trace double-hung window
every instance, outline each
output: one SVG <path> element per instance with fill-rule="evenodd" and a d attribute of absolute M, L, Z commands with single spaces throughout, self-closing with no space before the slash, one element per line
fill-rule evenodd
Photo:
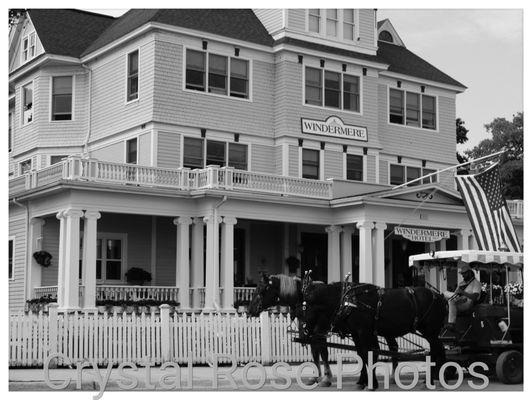
<path fill-rule="evenodd" d="M 121 281 L 123 276 L 122 272 L 125 266 L 125 256 L 126 250 L 125 235 L 121 234 L 102 234 L 97 238 L 96 255 L 96 278 L 100 281 Z"/>
<path fill-rule="evenodd" d="M 9 239 L 8 246 L 8 278 L 11 279 L 13 278 L 13 274 L 14 256 L 14 241 L 13 239 Z"/>
<path fill-rule="evenodd" d="M 389 121 L 390 123 L 435 130 L 436 128 L 436 98 L 433 96 L 426 95 L 395 89 L 390 89 L 389 94 Z"/>
<path fill-rule="evenodd" d="M 207 156 L 206 161 L 206 166 L 212 165 L 216 165 L 221 167 L 225 165 L 226 142 L 207 140 L 207 147 L 206 152 Z"/>
<path fill-rule="evenodd" d="M 195 50 L 187 49 L 186 56 L 186 79 L 185 88 L 189 89 L 221 95 L 242 98 L 249 98 L 249 61 L 237 58 L 224 56 Z"/>
<path fill-rule="evenodd" d="M 220 167 L 228 166 L 236 169 L 247 170 L 248 162 L 248 147 L 246 144 L 234 143 L 227 143 L 227 142 L 184 137 L 183 167 L 193 169 L 200 169 L 210 165 L 216 165 Z"/>
<path fill-rule="evenodd" d="M 138 162 L 138 145 L 137 138 L 132 138 L 134 139 L 127 140 L 126 143 L 126 163 L 131 164 L 137 164 Z"/>
<path fill-rule="evenodd" d="M 23 110 L 22 114 L 23 120 L 22 119 L 23 126 L 33 121 L 33 83 L 30 83 L 22 87 L 22 100 Z"/>
<path fill-rule="evenodd" d="M 319 180 L 320 176 L 320 153 L 318 150 L 306 149 L 302 149 L 302 178 L 313 179 Z"/>
<path fill-rule="evenodd" d="M 9 112 L 8 117 L 8 151 L 11 152 L 12 150 L 12 145 L 13 127 L 13 123 L 12 119 L 13 117 L 13 113 L 11 112 Z"/>
<path fill-rule="evenodd" d="M 406 183 L 414 180 L 431 173 L 436 172 L 436 170 L 432 169 L 409 166 L 398 164 L 390 164 L 390 185 L 398 185 Z M 417 185 L 437 182 L 437 174 L 432 176 L 428 177 L 409 184 L 409 186 L 415 186 Z"/>
<path fill-rule="evenodd" d="M 72 104 L 73 80 L 72 76 L 52 77 L 52 115 L 51 117 L 52 121 L 72 120 Z"/>
<path fill-rule="evenodd" d="M 30 159 L 24 161 L 19 164 L 20 175 L 23 175 L 28 172 L 32 169 L 32 160 Z"/>
<path fill-rule="evenodd" d="M 356 112 L 360 112 L 360 77 L 342 73 L 310 67 L 305 67 L 305 104 L 321 106 L 352 111 Z"/>
<path fill-rule="evenodd" d="M 236 169 L 243 170 L 247 170 L 247 145 L 236 143 L 229 143 L 228 154 L 228 161 L 227 165 Z"/>
<path fill-rule="evenodd" d="M 308 12 L 308 17 L 309 31 L 311 32 L 320 33 L 321 15 L 320 16 L 321 10 L 319 9 L 309 9 Z"/>
<path fill-rule="evenodd" d="M 36 36 L 35 32 L 33 32 L 23 38 L 22 45 L 22 61 L 23 63 L 31 59 L 35 56 L 36 50 L 35 52 L 36 46 Z"/>
<path fill-rule="evenodd" d="M 184 137 L 184 144 L 183 167 L 193 169 L 200 169 L 204 167 L 204 159 L 203 155 L 204 145 L 203 146 L 204 141 L 203 139 Z"/>
<path fill-rule="evenodd" d="M 358 155 L 346 154 L 346 179 L 351 180 L 359 181 L 363 181 L 363 156 Z"/>
<path fill-rule="evenodd" d="M 335 37 L 337 36 L 338 14 L 338 10 L 336 9 L 327 9 L 326 14 L 326 32 L 327 36 L 331 36 Z"/>
<path fill-rule="evenodd" d="M 355 9 L 343 9 L 343 39 L 351 41 L 355 40 Z"/>
<path fill-rule="evenodd" d="M 50 165 L 52 165 L 56 164 L 60 162 L 68 157 L 67 155 L 52 155 L 50 158 Z"/>
<path fill-rule="evenodd" d="M 139 83 L 139 51 L 137 50 L 128 54 L 127 59 L 127 102 L 132 101 L 138 99 Z"/>

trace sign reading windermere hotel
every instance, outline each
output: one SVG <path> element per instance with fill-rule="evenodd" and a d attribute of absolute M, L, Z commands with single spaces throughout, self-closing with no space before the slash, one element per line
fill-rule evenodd
<path fill-rule="evenodd" d="M 302 118 L 301 120 L 302 132 L 304 133 L 347 138 L 360 141 L 367 141 L 367 128 L 344 124 L 340 118 L 335 116 L 331 116 L 324 121 Z"/>

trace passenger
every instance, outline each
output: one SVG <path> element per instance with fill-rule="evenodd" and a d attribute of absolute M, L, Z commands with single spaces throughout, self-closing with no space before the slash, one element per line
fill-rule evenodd
<path fill-rule="evenodd" d="M 458 286 L 454 293 L 448 291 L 444 292 L 444 296 L 447 300 L 449 305 L 448 323 L 446 324 L 445 328 L 449 330 L 455 330 L 456 317 L 458 312 L 464 312 L 470 310 L 474 304 L 480 297 L 482 288 L 480 283 L 476 278 L 474 272 L 468 264 L 460 260 L 458 263 L 463 280 Z"/>

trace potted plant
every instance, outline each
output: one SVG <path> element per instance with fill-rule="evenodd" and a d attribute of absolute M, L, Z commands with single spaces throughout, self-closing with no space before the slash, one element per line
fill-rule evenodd
<path fill-rule="evenodd" d="M 236 309 L 238 313 L 245 313 L 248 311 L 249 301 L 247 300 L 236 300 L 233 306 Z"/>
<path fill-rule="evenodd" d="M 141 268 L 135 267 L 133 267 L 128 270 L 125 275 L 128 283 L 134 285 L 142 285 L 146 282 L 151 282 L 152 278 L 151 273 L 148 272 Z"/>
<path fill-rule="evenodd" d="M 31 299 L 26 301 L 28 311 L 35 313 L 39 313 L 40 311 L 47 312 L 49 308 L 49 304 L 57 301 L 57 299 L 49 294 L 39 298 Z"/>
<path fill-rule="evenodd" d="M 109 301 L 107 300 L 97 300 L 96 302 L 96 306 L 98 310 L 99 313 L 105 313 L 107 310 Z"/>
<path fill-rule="evenodd" d="M 136 311 L 136 302 L 132 300 L 125 300 L 122 305 L 123 305 L 124 308 L 126 313 L 132 313 Z"/>
<path fill-rule="evenodd" d="M 509 282 L 505 287 L 504 289 L 505 293 L 509 293 L 510 295 L 510 301 L 512 305 L 519 307 L 523 307 L 523 296 L 524 292 L 522 283 L 513 282 Z"/>
<path fill-rule="evenodd" d="M 139 314 L 145 313 L 143 314 L 145 314 L 149 312 L 149 309 L 147 304 L 147 300 L 140 300 L 138 301 L 137 302 L 137 309 Z"/>
<path fill-rule="evenodd" d="M 157 302 L 159 301 L 152 299 L 148 299 L 150 300 L 146 300 L 146 304 L 149 308 L 150 313 L 157 313 L 160 311 L 159 308 L 160 302 Z"/>
<path fill-rule="evenodd" d="M 112 307 L 112 312 L 118 314 L 123 313 L 124 309 L 123 305 L 123 301 L 116 300 L 112 300 L 110 303 L 110 304 Z"/>
<path fill-rule="evenodd" d="M 178 310 L 180 303 L 173 300 L 169 300 L 171 301 L 162 302 L 169 305 L 170 307 L 171 305 L 171 311 L 178 311 Z"/>

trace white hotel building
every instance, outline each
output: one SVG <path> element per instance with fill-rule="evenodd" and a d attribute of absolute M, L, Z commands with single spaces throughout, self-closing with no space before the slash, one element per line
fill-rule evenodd
<path fill-rule="evenodd" d="M 407 265 L 408 256 L 428 250 L 471 248 L 476 244 L 452 173 L 442 173 L 419 184 L 393 189 L 401 183 L 456 164 L 455 99 L 466 87 L 408 50 L 389 20 L 379 21 L 374 9 L 131 10 L 118 19 L 82 11 L 30 9 L 11 29 L 9 39 L 9 309 L 21 310 L 26 300 L 48 293 L 57 294 L 60 310 L 92 309 L 97 299 L 117 293 L 147 293 L 179 301 L 182 309 L 231 310 L 235 300 L 248 297 L 261 272 L 288 274 L 287 257 L 299 258 L 304 269 L 313 269 L 314 278 L 333 282 L 352 271 L 354 279 L 388 287 L 414 284 L 416 278 Z M 151 272 L 152 280 L 144 286 L 129 286 L 124 275 L 133 266 Z M 510 204 L 522 240 L 522 202 Z M 32 254 L 46 250 L 52 257 L 49 267 L 39 265 Z"/>

